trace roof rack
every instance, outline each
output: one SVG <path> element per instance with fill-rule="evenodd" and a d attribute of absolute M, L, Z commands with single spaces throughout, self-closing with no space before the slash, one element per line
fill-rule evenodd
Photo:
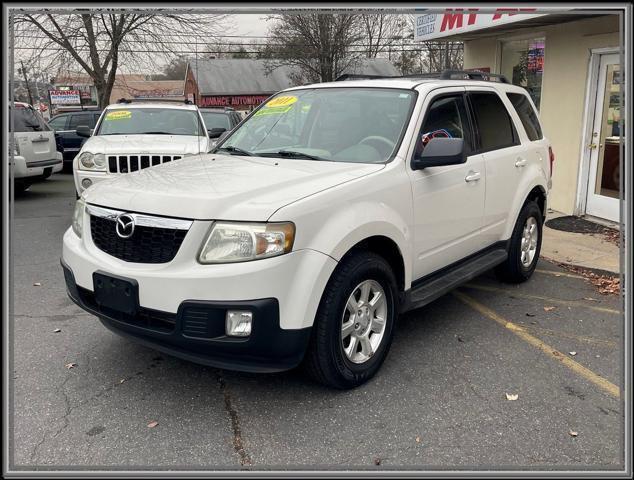
<path fill-rule="evenodd" d="M 344 74 L 338 77 L 335 81 L 357 80 L 364 79 L 402 79 L 406 78 L 417 79 L 424 79 L 433 78 L 445 80 L 450 79 L 478 80 L 487 81 L 494 81 L 494 79 L 502 83 L 510 83 L 504 74 L 494 74 L 477 70 L 445 70 L 440 72 L 412 74 L 397 76 L 368 75 L 358 74 Z"/>
<path fill-rule="evenodd" d="M 193 105 L 194 103 L 188 99 L 161 98 L 140 98 L 133 100 L 136 102 L 142 102 L 140 103 L 149 102 L 160 102 L 179 103 L 183 103 L 189 105 Z M 132 99 L 121 98 L 115 103 L 124 104 L 128 104 L 133 103 Z"/>
<path fill-rule="evenodd" d="M 444 70 L 440 75 L 439 79 L 452 79 L 456 76 L 461 77 L 460 79 L 476 80 L 491 81 L 494 79 L 502 83 L 510 83 L 505 75 L 501 74 L 495 74 L 487 72 L 476 70 Z"/>

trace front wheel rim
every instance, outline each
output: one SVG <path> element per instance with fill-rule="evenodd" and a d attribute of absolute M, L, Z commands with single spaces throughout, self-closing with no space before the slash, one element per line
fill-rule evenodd
<path fill-rule="evenodd" d="M 376 280 L 365 280 L 354 288 L 347 301 L 342 315 L 341 332 L 341 342 L 344 353 L 349 360 L 356 364 L 364 363 L 374 356 L 380 346 L 385 334 L 388 310 L 386 294 L 382 286 Z"/>
<path fill-rule="evenodd" d="M 537 220 L 532 216 L 527 219 L 523 228 L 520 249 L 520 261 L 525 268 L 529 268 L 533 262 L 536 255 L 539 233 L 537 222 Z"/>

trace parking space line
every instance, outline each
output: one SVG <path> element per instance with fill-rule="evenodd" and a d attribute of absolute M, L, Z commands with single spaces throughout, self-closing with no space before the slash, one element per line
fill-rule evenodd
<path fill-rule="evenodd" d="M 585 308 L 600 312 L 618 315 L 622 313 L 618 310 L 606 307 L 601 307 L 587 304 L 581 301 L 560 299 L 536 295 L 520 293 L 506 289 L 481 285 L 477 285 L 472 283 L 468 283 L 462 286 L 467 288 L 484 291 L 508 294 L 518 298 L 534 300 L 541 300 L 545 302 L 560 304 L 567 306 Z"/>
<path fill-rule="evenodd" d="M 489 308 L 462 292 L 455 291 L 451 293 L 465 304 L 490 319 L 501 325 L 526 342 L 540 350 L 548 356 L 558 361 L 578 375 L 597 386 L 603 391 L 616 398 L 620 398 L 620 392 L 619 387 L 592 371 L 550 346 L 530 334 L 522 327 L 507 320 Z"/>
<path fill-rule="evenodd" d="M 530 326 L 518 325 L 518 327 L 526 331 L 531 331 L 545 335 L 556 337 L 571 339 L 577 341 L 610 348 L 615 348 L 619 345 L 617 342 L 609 340 L 585 336 L 580 336 L 575 334 L 564 332 L 559 332 L 557 331 L 534 326 Z"/>
<path fill-rule="evenodd" d="M 558 277 L 563 277 L 579 279 L 584 279 L 584 277 L 580 275 L 573 274 L 555 271 L 539 269 L 535 269 L 535 272 L 539 273 L 544 274 L 552 275 Z"/>

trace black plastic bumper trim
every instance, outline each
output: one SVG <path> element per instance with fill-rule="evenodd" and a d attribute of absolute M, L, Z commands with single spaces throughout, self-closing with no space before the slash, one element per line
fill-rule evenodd
<path fill-rule="evenodd" d="M 145 309 L 153 315 L 162 315 L 168 320 L 174 318 L 174 327 L 169 331 L 144 327 L 134 323 L 113 311 L 103 312 L 83 294 L 87 289 L 78 288 L 72 270 L 61 260 L 69 298 L 83 309 L 96 316 L 109 329 L 118 334 L 170 355 L 201 364 L 229 370 L 264 373 L 288 370 L 297 366 L 303 359 L 310 336 L 311 328 L 287 330 L 279 326 L 279 305 L 277 299 L 273 298 L 239 301 L 211 301 L 187 300 L 181 303 L 176 314 Z M 250 337 L 229 337 L 224 335 L 224 316 L 227 309 L 248 310 L 253 312 L 252 331 Z M 198 331 L 194 328 L 185 329 L 186 321 L 192 309 L 199 315 L 204 314 L 204 320 L 212 327 Z"/>

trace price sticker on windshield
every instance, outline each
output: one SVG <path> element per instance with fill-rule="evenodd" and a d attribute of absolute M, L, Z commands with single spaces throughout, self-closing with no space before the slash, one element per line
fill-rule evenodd
<path fill-rule="evenodd" d="M 130 119 L 132 115 L 132 111 L 119 110 L 115 110 L 117 111 L 112 111 L 107 113 L 105 119 L 108 120 L 115 120 Z"/>
<path fill-rule="evenodd" d="M 298 98 L 294 96 L 281 96 L 277 97 L 266 103 L 265 107 L 269 108 L 274 107 L 287 107 L 297 102 Z"/>

